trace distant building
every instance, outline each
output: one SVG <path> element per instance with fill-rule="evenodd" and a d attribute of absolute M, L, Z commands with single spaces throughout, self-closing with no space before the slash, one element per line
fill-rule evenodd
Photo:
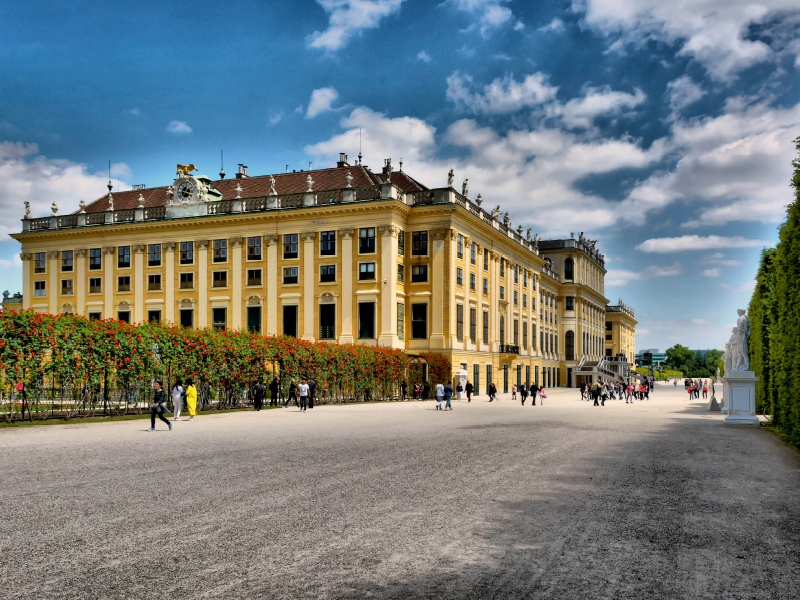
<path fill-rule="evenodd" d="M 643 356 L 646 354 L 652 354 L 652 363 L 653 368 L 662 368 L 666 360 L 666 353 L 662 353 L 657 349 L 645 349 L 636 354 L 635 355 L 635 364 L 638 366 L 643 366 L 645 361 Z"/>

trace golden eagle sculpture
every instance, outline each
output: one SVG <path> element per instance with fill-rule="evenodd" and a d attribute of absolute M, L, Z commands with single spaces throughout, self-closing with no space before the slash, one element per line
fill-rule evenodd
<path fill-rule="evenodd" d="M 184 165 L 178 163 L 177 168 L 177 173 L 186 176 L 188 176 L 190 172 L 197 170 L 194 164 Z"/>

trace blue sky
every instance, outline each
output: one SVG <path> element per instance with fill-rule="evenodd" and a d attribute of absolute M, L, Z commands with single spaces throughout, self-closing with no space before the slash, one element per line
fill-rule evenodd
<path fill-rule="evenodd" d="M 665 348 L 678 342 L 697 348 L 722 347 L 738 307 L 748 303 L 761 247 L 776 243 L 778 226 L 792 197 L 789 185 L 795 138 L 800 135 L 800 12 L 796 0 L 730 1 L 590 0 L 535 2 L 492 0 L 334 0 L 210 2 L 63 3 L 35 1 L 0 4 L 0 289 L 21 289 L 20 246 L 6 235 L 19 229 L 25 199 L 32 202 L 34 216 L 46 216 L 53 200 L 66 212 L 105 193 L 110 159 L 115 186 L 169 184 L 177 163 L 195 163 L 209 176 L 218 173 L 222 148 L 228 173 L 244 162 L 252 175 L 333 164 L 340 151 L 356 156 L 361 127 L 364 163 L 377 169 L 388 156 L 429 186 L 443 186 L 450 168 L 490 205 L 500 204 L 514 222 L 550 238 L 585 231 L 607 257 L 607 298 L 632 304 L 638 317 L 637 348 Z"/>

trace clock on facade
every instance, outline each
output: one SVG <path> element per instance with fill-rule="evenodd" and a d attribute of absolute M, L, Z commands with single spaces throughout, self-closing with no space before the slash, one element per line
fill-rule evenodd
<path fill-rule="evenodd" d="M 183 182 L 178 188 L 177 194 L 179 201 L 184 202 L 190 201 L 194 193 L 194 188 L 191 182 Z"/>

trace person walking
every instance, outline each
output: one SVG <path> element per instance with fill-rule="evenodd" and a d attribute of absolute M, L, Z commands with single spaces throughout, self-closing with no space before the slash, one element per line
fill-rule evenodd
<path fill-rule="evenodd" d="M 297 385 L 293 379 L 291 379 L 287 399 L 283 407 L 286 408 L 294 401 L 295 405 L 300 406 L 297 397 Z"/>
<path fill-rule="evenodd" d="M 180 421 L 180 417 L 183 407 L 185 392 L 180 379 L 177 379 L 171 393 L 173 402 L 173 421 Z"/>
<path fill-rule="evenodd" d="M 405 380 L 403 380 L 400 387 L 401 389 L 401 397 L 402 401 L 406 401 L 407 399 L 407 390 L 408 392 L 407 384 Z"/>
<path fill-rule="evenodd" d="M 708 397 L 708 384 L 706 380 L 703 380 L 703 399 L 707 399 Z"/>
<path fill-rule="evenodd" d="M 313 409 L 314 405 L 314 401 L 316 392 L 316 383 L 310 378 L 307 382 L 309 388 L 308 399 L 308 407 Z"/>
<path fill-rule="evenodd" d="M 511 391 L 512 393 L 512 400 L 514 400 L 514 402 L 517 398 L 517 388 L 516 384 L 514 384 Z"/>
<path fill-rule="evenodd" d="M 270 401 L 270 406 L 278 406 L 279 386 L 278 377 L 273 377 L 273 380 L 269 383 Z"/>
<path fill-rule="evenodd" d="M 299 393 L 300 404 L 299 404 L 301 412 L 305 412 L 308 406 L 309 386 L 306 380 L 302 380 L 297 388 Z"/>
<path fill-rule="evenodd" d="M 259 411 L 262 409 L 264 397 L 266 392 L 266 388 L 261 380 L 259 380 L 254 387 L 253 392 L 253 403 L 255 411 Z"/>
<path fill-rule="evenodd" d="M 524 406 L 528 393 L 527 388 L 525 383 L 521 383 L 519 390 L 521 401 L 521 405 Z"/>
<path fill-rule="evenodd" d="M 444 402 L 444 386 L 440 383 L 436 383 L 436 410 L 442 410 L 442 402 Z"/>
<path fill-rule="evenodd" d="M 473 384 L 468 380 L 466 385 L 465 387 L 468 403 L 470 403 L 474 388 Z"/>
<path fill-rule="evenodd" d="M 537 382 L 534 382 L 531 386 L 530 392 L 531 398 L 531 406 L 536 406 L 536 402 L 538 394 L 540 388 Z"/>
<path fill-rule="evenodd" d="M 194 416 L 196 415 L 197 407 L 197 390 L 193 383 L 193 379 L 188 379 L 185 394 L 186 405 L 189 416 L 188 421 L 193 421 Z"/>
<path fill-rule="evenodd" d="M 541 405 L 543 405 L 543 400 L 548 397 L 547 396 L 546 391 L 544 387 L 543 387 L 539 389 L 540 406 Z"/>
<path fill-rule="evenodd" d="M 490 382 L 487 389 L 489 396 L 489 402 L 492 402 L 493 400 L 497 400 L 497 389 L 494 383 Z"/>
<path fill-rule="evenodd" d="M 151 420 L 151 426 L 149 431 L 155 431 L 155 419 L 157 414 L 158 418 L 167 424 L 170 431 L 172 430 L 172 424 L 164 415 L 165 407 L 164 403 L 165 403 L 164 393 L 161 381 L 155 381 L 155 391 L 153 401 L 150 412 Z"/>
<path fill-rule="evenodd" d="M 449 380 L 448 383 L 444 386 L 443 390 L 445 402 L 444 410 L 452 410 L 451 400 L 454 392 L 453 388 Z"/>

